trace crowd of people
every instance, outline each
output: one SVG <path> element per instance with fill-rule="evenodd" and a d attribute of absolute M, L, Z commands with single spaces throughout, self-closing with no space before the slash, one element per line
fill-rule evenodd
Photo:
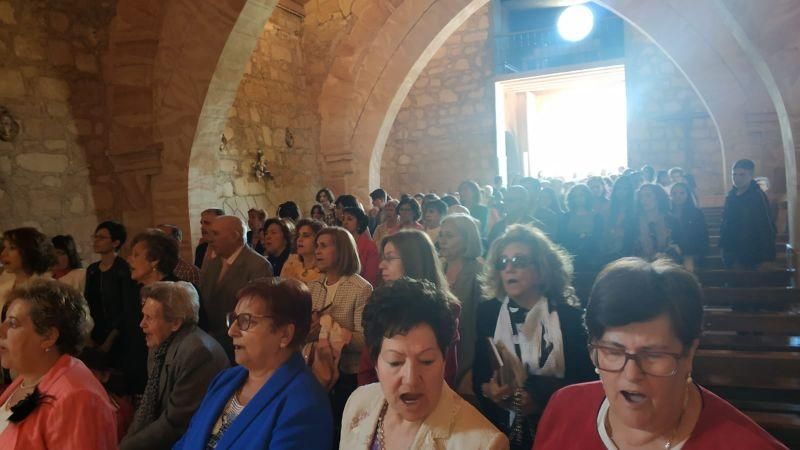
<path fill-rule="evenodd" d="M 0 360 L 5 388 L 0 398 L 0 449 L 344 449 L 445 448 L 449 449 L 786 448 L 747 417 L 691 379 L 692 362 L 701 334 L 702 291 L 691 271 L 701 268 L 710 240 L 691 177 L 673 168 L 666 177 L 647 167 L 574 183 L 525 177 L 508 186 L 463 182 L 454 193 L 390 196 L 381 188 L 370 193 L 367 207 L 354 195 L 320 189 L 306 218 L 293 200 L 280 204 L 273 218 L 260 209 L 249 210 L 247 220 L 210 207 L 199 217 L 202 237 L 191 262 L 180 257 L 181 229 L 162 223 L 129 239 L 123 223 L 104 221 L 93 230 L 93 249 L 99 259 L 84 270 L 72 236 L 48 237 L 32 227 L 4 231 L 0 283 Z M 727 266 L 752 269 L 774 257 L 775 229 L 766 197 L 753 179 L 754 163 L 744 159 L 733 166 L 733 188 L 726 199 L 720 243 Z M 577 298 L 572 283 L 574 271 L 600 271 L 589 299 Z"/>

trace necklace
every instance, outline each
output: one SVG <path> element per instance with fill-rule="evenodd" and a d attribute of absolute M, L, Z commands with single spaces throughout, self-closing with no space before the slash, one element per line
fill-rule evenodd
<path fill-rule="evenodd" d="M 39 384 L 43 377 L 43 376 L 37 379 L 32 383 L 30 385 L 26 385 L 24 380 L 20 383 L 19 388 L 24 389 L 29 389 L 33 387 L 35 387 Z"/>
<path fill-rule="evenodd" d="M 681 425 L 686 408 L 688 404 L 690 392 L 689 391 L 689 385 L 685 393 L 684 399 L 679 417 L 676 426 L 672 430 L 669 438 L 665 443 L 663 447 L 664 450 L 669 450 L 672 448 L 673 442 L 676 437 Z M 605 426 L 608 432 L 608 436 L 616 446 L 616 444 L 613 439 L 613 431 L 610 424 L 610 418 L 608 413 L 605 419 Z"/>
<path fill-rule="evenodd" d="M 388 403 L 384 402 L 383 406 L 380 413 L 376 429 L 376 435 L 375 440 L 377 443 L 378 449 L 385 450 L 384 422 L 384 418 L 388 407 Z"/>

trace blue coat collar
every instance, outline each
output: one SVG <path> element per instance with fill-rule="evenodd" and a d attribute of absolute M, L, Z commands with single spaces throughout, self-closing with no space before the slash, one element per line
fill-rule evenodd
<path fill-rule="evenodd" d="M 237 439 L 247 430 L 250 425 L 259 415 L 292 381 L 305 367 L 305 362 L 296 351 L 282 366 L 278 368 L 272 376 L 244 408 L 240 414 L 233 422 L 218 443 L 217 450 L 232 448 Z M 206 430 L 203 443 L 207 443 L 216 422 L 229 400 L 247 379 L 248 371 L 244 368 L 239 366 L 232 369 L 230 377 L 219 390 L 210 397 L 206 406 L 208 413 L 204 415 L 204 422 L 199 429 Z"/>

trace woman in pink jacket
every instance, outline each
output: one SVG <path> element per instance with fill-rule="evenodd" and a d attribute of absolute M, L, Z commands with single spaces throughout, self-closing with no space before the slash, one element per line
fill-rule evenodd
<path fill-rule="evenodd" d="M 117 436 L 114 409 L 104 388 L 85 365 L 73 356 L 79 352 L 91 327 L 87 304 L 81 295 L 72 288 L 52 280 L 35 282 L 11 292 L 0 328 L 0 361 L 4 367 L 19 375 L 0 397 L 0 449 L 13 450 L 63 449 L 68 450 L 108 450 L 117 448 Z"/>

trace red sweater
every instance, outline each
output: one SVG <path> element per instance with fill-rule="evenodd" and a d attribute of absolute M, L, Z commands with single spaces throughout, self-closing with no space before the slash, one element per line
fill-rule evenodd
<path fill-rule="evenodd" d="M 558 391 L 552 396 L 538 425 L 536 439 L 533 450 L 566 450 L 570 449 L 591 450 L 606 450 L 597 432 L 597 415 L 605 395 L 600 381 L 569 386 Z M 682 450 L 707 450 L 714 449 L 737 450 L 789 450 L 749 418 L 725 401 L 701 386 L 702 410 L 691 436 L 684 446 Z"/>
<path fill-rule="evenodd" d="M 360 275 L 370 283 L 373 287 L 376 286 L 379 279 L 379 268 L 380 256 L 376 244 L 369 235 L 369 231 L 360 234 L 356 240 L 358 256 L 362 267 Z"/>

